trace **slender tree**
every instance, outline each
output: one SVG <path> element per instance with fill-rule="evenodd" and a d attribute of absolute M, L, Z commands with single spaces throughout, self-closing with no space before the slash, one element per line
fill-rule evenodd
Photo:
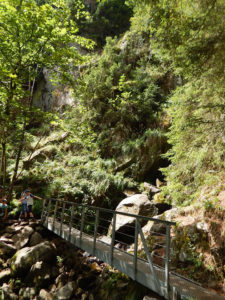
<path fill-rule="evenodd" d="M 0 134 L 0 141 L 2 149 L 1 172 L 3 179 L 5 185 L 7 173 L 6 169 L 7 165 L 7 145 L 13 143 L 15 147 L 15 163 L 13 173 L 10 182 L 10 197 L 11 197 L 17 174 L 26 135 L 26 130 L 31 120 L 35 120 L 36 117 L 40 118 L 43 114 L 34 108 L 32 102 L 35 83 L 39 75 L 45 67 L 47 68 L 55 80 L 66 81 L 72 81 L 72 71 L 75 66 L 83 60 L 76 48 L 78 44 L 85 47 L 91 47 L 91 42 L 77 35 L 78 29 L 76 24 L 72 19 L 70 15 L 70 11 L 67 5 L 67 1 L 59 0 L 50 0 L 43 4 L 38 4 L 33 0 L 2 0 L 0 6 L 0 116 L 1 123 Z"/>

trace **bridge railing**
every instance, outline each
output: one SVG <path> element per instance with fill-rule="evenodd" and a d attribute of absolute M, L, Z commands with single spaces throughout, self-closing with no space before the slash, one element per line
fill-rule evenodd
<path fill-rule="evenodd" d="M 69 234 L 66 239 L 70 242 L 73 229 L 79 230 L 79 247 L 82 248 L 82 242 L 84 234 L 92 237 L 92 255 L 95 255 L 96 249 L 96 243 L 99 242 L 109 245 L 110 249 L 110 259 L 109 264 L 113 266 L 114 254 L 115 251 L 121 251 L 126 253 L 132 257 L 133 265 L 133 273 L 129 276 L 136 280 L 137 269 L 138 261 L 146 261 L 149 265 L 151 272 L 154 276 L 156 289 L 161 295 L 168 298 L 169 292 L 170 253 L 171 226 L 176 223 L 154 218 L 121 212 L 103 208 L 85 205 L 62 200 L 50 199 L 43 202 L 42 221 L 45 225 L 51 222 L 53 231 L 57 223 L 59 227 L 59 233 L 62 237 L 63 227 L 65 224 L 69 229 Z M 156 270 L 158 268 L 164 268 L 164 274 L 163 279 L 158 277 Z"/>

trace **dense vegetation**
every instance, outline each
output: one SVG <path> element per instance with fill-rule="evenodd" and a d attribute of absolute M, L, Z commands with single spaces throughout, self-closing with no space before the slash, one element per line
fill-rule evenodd
<path fill-rule="evenodd" d="M 124 197 L 123 193 L 126 188 L 140 190 L 144 180 L 155 184 L 156 178 L 165 179 L 162 197 L 179 205 L 186 205 L 200 198 L 213 200 L 224 185 L 224 130 L 225 126 L 224 113 L 225 104 L 224 95 L 224 2 L 220 0 L 216 1 L 170 1 L 164 4 L 159 1 L 129 1 L 115 0 L 101 1 L 89 7 L 85 6 L 86 1 L 61 1 L 59 6 L 56 1 L 5 1 L 0 6 L 1 21 L 0 28 L 0 55 L 1 69 L 0 74 L 1 112 L 1 181 L 5 187 L 10 183 L 10 195 L 15 185 L 16 192 L 24 185 L 35 186 L 43 196 L 58 196 L 113 207 Z M 56 98 L 64 94 L 65 88 L 73 94 L 73 105 L 69 107 L 65 106 L 50 112 L 44 112 L 33 105 L 33 99 L 39 95 L 38 85 L 45 67 L 49 70 L 50 75 L 56 84 L 54 94 Z M 96 51 L 86 51 L 86 57 L 79 55 L 72 42 L 76 42 L 81 49 L 93 47 L 88 37 L 96 41 Z"/>
<path fill-rule="evenodd" d="M 172 118 L 172 125 L 168 134 L 172 148 L 168 155 L 173 163 L 164 171 L 168 182 L 167 189 L 173 200 L 180 204 L 188 204 L 199 197 L 202 189 L 215 187 L 214 191 L 215 197 L 224 184 L 224 161 L 225 156 L 224 145 L 225 124 L 224 113 L 225 104 L 224 93 L 224 55 L 223 46 L 225 41 L 224 20 L 224 1 L 171 1 L 166 5 L 162 6 L 158 3 L 148 5 L 151 15 L 151 21 L 149 27 L 154 53 L 170 63 L 174 73 L 181 78 L 182 85 L 175 90 L 170 99 L 171 104 L 168 112 Z"/>
<path fill-rule="evenodd" d="M 216 282 L 217 288 L 224 287 L 224 272 L 225 226 L 224 222 L 225 188 L 225 82 L 224 64 L 225 60 L 224 46 L 225 42 L 224 17 L 225 4 L 223 0 L 172 0 L 168 1 L 148 0 L 1 0 L 0 7 L 0 182 L 9 197 L 11 215 L 18 213 L 18 199 L 25 188 L 30 187 L 34 193 L 45 198 L 62 198 L 72 201 L 115 209 L 119 202 L 129 194 L 146 192 L 146 182 L 155 185 L 159 181 L 161 192 L 150 199 L 159 207 L 178 206 L 162 216 L 178 222 L 172 234 L 172 258 L 177 272 L 201 282 Z M 35 201 L 34 208 L 35 217 L 41 212 L 42 202 Z"/>

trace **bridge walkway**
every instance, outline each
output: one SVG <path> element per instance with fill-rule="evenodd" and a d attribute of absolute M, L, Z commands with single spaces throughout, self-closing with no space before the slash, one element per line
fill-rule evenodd
<path fill-rule="evenodd" d="M 170 228 L 175 223 L 130 214 L 122 213 L 105 209 L 72 203 L 60 200 L 51 200 L 45 201 L 42 216 L 42 224 L 48 229 L 74 245 L 84 250 L 122 272 L 131 278 L 167 299 L 185 299 L 208 300 L 224 300 L 225 298 L 203 288 L 199 285 L 170 271 L 169 267 L 170 261 Z M 152 221 L 165 226 L 165 235 L 159 235 L 164 242 L 164 251 L 161 259 L 164 263 L 164 266 L 155 264 L 153 255 L 148 251 L 147 241 L 144 237 L 140 224 L 144 221 Z M 118 237 L 116 231 L 119 219 L 118 215 L 128 218 L 134 221 L 133 233 L 134 249 L 128 252 L 115 246 L 123 233 Z M 111 237 L 106 238 L 102 236 L 102 230 L 97 229 L 102 227 L 100 219 L 107 220 L 106 214 L 111 215 L 112 219 L 108 219 L 111 229 Z M 144 249 L 144 254 L 140 258 L 138 249 L 141 240 Z M 159 240 L 157 239 L 157 245 L 159 248 Z M 93 231 L 88 226 L 92 225 Z M 131 239 L 131 234 L 126 237 Z"/>

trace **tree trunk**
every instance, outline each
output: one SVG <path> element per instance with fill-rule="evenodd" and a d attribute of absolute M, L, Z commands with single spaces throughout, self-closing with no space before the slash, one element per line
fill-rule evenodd
<path fill-rule="evenodd" d="M 15 182 L 17 178 L 18 169 L 21 156 L 23 149 L 24 140 L 25 134 L 26 123 L 24 120 L 23 130 L 21 136 L 21 138 L 17 154 L 16 159 L 14 170 L 10 185 L 9 191 L 9 195 L 8 197 L 10 202 L 11 200 Z"/>
<path fill-rule="evenodd" d="M 24 116 L 23 130 L 22 131 L 21 138 L 17 154 L 16 159 L 14 170 L 10 185 L 9 192 L 9 197 L 8 195 L 9 201 L 11 201 L 14 187 L 14 185 L 18 177 L 17 174 L 18 176 L 19 161 L 20 163 L 21 155 L 23 150 L 25 134 L 26 130 L 26 124 L 27 126 L 26 119 L 26 113 Z M 34 87 L 36 79 L 37 78 L 34 78 L 33 82 L 29 81 L 29 87 L 30 95 L 28 99 L 28 106 L 30 110 L 32 106 L 33 95 L 34 91 Z M 21 4 L 22 6 L 22 2 L 21 0 Z M 19 176 L 21 173 L 20 171 Z"/>
<path fill-rule="evenodd" d="M 5 192 L 6 178 L 6 143 L 4 142 L 2 142 L 2 150 L 1 165 L 1 171 L 0 169 L 1 173 L 0 171 L 2 182 L 2 184 Z"/>
<path fill-rule="evenodd" d="M 4 161 L 3 176 L 3 187 L 4 193 L 6 189 L 6 185 L 7 169 L 7 162 L 6 147 L 6 143 L 4 146 Z"/>

